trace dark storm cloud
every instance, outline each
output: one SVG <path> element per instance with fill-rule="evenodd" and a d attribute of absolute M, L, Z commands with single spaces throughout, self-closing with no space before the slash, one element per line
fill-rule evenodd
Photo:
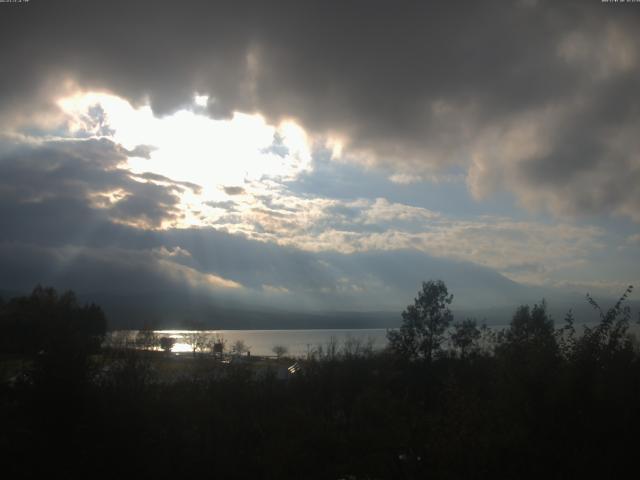
<path fill-rule="evenodd" d="M 402 171 L 430 171 L 455 164 L 472 165 L 468 185 L 479 196 L 501 189 L 514 190 L 524 204 L 542 203 L 557 212 L 617 212 L 636 218 L 640 185 L 634 178 L 615 194 L 608 192 L 611 185 L 639 167 L 631 153 L 638 145 L 623 133 L 640 125 L 638 86 L 640 58 L 638 30 L 640 11 L 633 5 L 610 5 L 599 2 L 499 1 L 478 2 L 298 1 L 170 2 L 166 1 L 48 2 L 33 0 L 26 8 L 3 8 L 0 24 L 3 70 L 0 107 L 8 118 L 46 110 L 48 95 L 66 90 L 64 79 L 73 78 L 81 87 L 108 89 L 139 103 L 149 99 L 156 113 L 165 114 L 192 103 L 193 92 L 210 95 L 208 109 L 213 116 L 228 116 L 234 110 L 263 112 L 270 120 L 293 116 L 314 133 L 336 132 L 350 138 L 350 152 L 368 161 Z M 528 141 L 539 147 L 523 151 L 513 148 L 496 152 L 496 146 L 519 141 L 524 133 L 512 129 L 513 124 L 541 121 L 541 129 L 529 134 Z"/>
<path fill-rule="evenodd" d="M 134 180 L 129 171 L 117 167 L 126 159 L 121 147 L 106 139 L 92 140 L 54 141 L 41 144 L 16 146 L 11 152 L 0 157 L 0 202 L 3 215 L 0 221 L 10 223 L 4 231 L 4 236 L 11 236 L 15 230 L 36 228 L 42 224 L 58 225 L 58 231 L 76 224 L 74 230 L 94 224 L 98 220 L 113 220 L 119 222 L 141 222 L 147 226 L 159 226 L 162 222 L 178 219 L 181 214 L 178 209 L 179 198 L 175 191 L 182 191 L 183 187 L 172 182 L 166 186 Z"/>

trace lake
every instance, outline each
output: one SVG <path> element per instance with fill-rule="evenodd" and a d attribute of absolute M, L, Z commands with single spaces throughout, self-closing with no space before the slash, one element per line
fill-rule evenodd
<path fill-rule="evenodd" d="M 282 346 L 286 348 L 288 357 L 305 357 L 317 351 L 320 346 L 326 351 L 328 345 L 334 341 L 340 351 L 347 343 L 357 341 L 363 346 L 370 346 L 374 350 L 382 350 L 387 344 L 387 329 L 381 328 L 372 329 L 294 329 L 272 330 L 205 330 L 201 331 L 185 330 L 158 330 L 154 331 L 158 338 L 167 337 L 172 338 L 176 341 L 171 351 L 177 354 L 189 353 L 193 351 L 187 339 L 190 333 L 204 333 L 210 341 L 220 337 L 225 340 L 225 352 L 230 353 L 233 345 L 238 341 L 242 341 L 252 355 L 261 356 L 274 356 L 273 347 Z M 120 342 L 124 341 L 133 342 L 138 331 L 118 331 L 112 332 L 113 338 L 118 337 Z M 595 326 L 596 322 L 575 325 L 579 336 L 586 325 Z M 640 336 L 640 328 L 636 325 L 631 325 L 630 331 Z M 492 325 L 491 329 L 496 332 L 508 326 L 506 325 Z M 556 328 L 562 327 L 562 323 L 557 323 Z"/>
<path fill-rule="evenodd" d="M 238 341 L 243 341 L 253 356 L 274 356 L 273 348 L 278 345 L 287 348 L 287 355 L 297 357 L 305 357 L 320 346 L 325 349 L 334 339 L 340 349 L 348 342 L 359 341 L 364 345 L 370 345 L 375 350 L 383 349 L 387 345 L 386 334 L 387 330 L 382 328 L 376 329 L 319 329 L 297 330 L 207 330 L 202 332 L 212 339 L 221 336 L 226 342 L 226 352 L 230 351 L 233 344 Z M 158 330 L 154 332 L 160 337 L 172 337 L 176 342 L 172 350 L 175 353 L 192 352 L 191 347 L 187 340 L 187 336 L 194 331 L 184 330 Z M 128 337 L 133 341 L 137 331 L 121 331 L 114 334 Z"/>

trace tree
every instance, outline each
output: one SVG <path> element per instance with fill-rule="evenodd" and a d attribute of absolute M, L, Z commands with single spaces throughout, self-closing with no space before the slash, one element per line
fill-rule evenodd
<path fill-rule="evenodd" d="M 142 329 L 137 332 L 136 339 L 136 343 L 138 347 L 147 350 L 152 350 L 159 345 L 159 340 L 158 336 L 155 332 L 153 326 L 149 323 L 145 323 Z"/>
<path fill-rule="evenodd" d="M 366 340 L 348 335 L 342 347 L 343 358 L 350 359 L 370 356 L 373 351 L 374 341 L 371 337 Z"/>
<path fill-rule="evenodd" d="M 160 340 L 160 346 L 166 353 L 170 353 L 172 349 L 176 342 L 174 338 L 170 337 L 162 337 Z"/>
<path fill-rule="evenodd" d="M 287 354 L 288 350 L 286 346 L 280 345 L 275 345 L 272 349 L 273 352 L 277 357 L 279 359 L 283 356 Z"/>
<path fill-rule="evenodd" d="M 110 350 L 115 351 L 121 351 L 125 349 L 133 348 L 135 345 L 135 341 L 137 334 L 134 337 L 130 331 L 109 331 L 106 335 L 103 343 L 104 347 Z"/>
<path fill-rule="evenodd" d="M 480 334 L 478 342 L 479 351 L 486 355 L 492 355 L 496 346 L 497 340 L 497 332 L 496 332 L 486 325 L 486 319 L 485 319 L 479 329 Z"/>
<path fill-rule="evenodd" d="M 592 307 L 599 314 L 600 323 L 593 327 L 585 326 L 582 336 L 573 342 L 573 355 L 577 355 L 577 359 L 584 362 L 589 359 L 602 366 L 620 355 L 632 354 L 634 347 L 633 335 L 629 333 L 631 317 L 631 309 L 628 303 L 628 296 L 633 292 L 633 286 L 629 285 L 615 305 L 605 312 L 591 295 L 586 295 L 587 300 Z M 568 327 L 573 327 L 572 322 Z"/>
<path fill-rule="evenodd" d="M 35 386 L 44 394 L 57 394 L 64 392 L 65 401 L 74 398 L 78 400 L 83 390 L 95 373 L 95 365 L 91 360 L 91 354 L 99 351 L 106 332 L 106 318 L 100 307 L 93 304 L 81 305 L 72 290 L 60 294 L 53 288 L 37 285 L 29 296 L 17 297 L 10 300 L 0 308 L 0 351 L 34 356 L 29 369 L 29 375 Z"/>
<path fill-rule="evenodd" d="M 95 304 L 81 305 L 72 290 L 60 294 L 53 288 L 37 285 L 29 296 L 16 297 L 4 303 L 0 309 L 0 351 L 26 354 L 45 353 L 60 349 L 80 351 L 95 352 L 99 350 L 105 335 L 107 322 L 103 311 Z"/>
<path fill-rule="evenodd" d="M 533 375 L 551 370 L 560 358 L 561 354 L 557 335 L 552 318 L 547 314 L 547 303 L 543 299 L 540 304 L 535 304 L 532 309 L 527 305 L 522 305 L 518 307 L 511 321 L 509 328 L 500 333 L 496 353 L 506 359 L 509 364 L 519 366 L 517 372 L 528 371 Z"/>
<path fill-rule="evenodd" d="M 527 305 L 521 305 L 516 311 L 512 319 L 509 327 L 504 334 L 504 341 L 509 346 L 518 350 L 527 349 L 550 353 L 557 349 L 557 343 L 553 320 L 548 316 L 546 300 L 542 300 L 540 304 L 536 304 L 532 309 Z"/>
<path fill-rule="evenodd" d="M 217 333 L 214 338 L 210 340 L 210 348 L 214 356 L 221 358 L 224 354 L 226 347 L 227 342 L 221 333 Z"/>
<path fill-rule="evenodd" d="M 247 346 L 243 340 L 239 339 L 234 342 L 232 346 L 232 352 L 237 355 L 241 355 L 244 353 L 249 351 L 249 347 Z"/>
<path fill-rule="evenodd" d="M 199 330 L 197 331 L 192 331 L 185 334 L 184 338 L 191 347 L 193 356 L 195 356 L 197 352 L 202 352 L 206 350 L 209 346 L 209 335 L 205 331 Z"/>
<path fill-rule="evenodd" d="M 458 322 L 453 325 L 454 329 L 450 337 L 452 346 L 459 351 L 461 357 L 464 358 L 472 351 L 477 348 L 478 340 L 480 339 L 482 332 L 477 326 L 476 320 L 472 319 L 467 319 L 462 322 Z"/>
<path fill-rule="evenodd" d="M 414 300 L 414 304 L 408 306 L 402 313 L 403 323 L 399 330 L 392 330 L 387 333 L 390 348 L 393 352 L 411 360 L 420 359 L 430 362 L 438 353 L 445 338 L 445 333 L 453 319 L 453 315 L 448 306 L 452 303 L 453 295 L 448 293 L 448 289 L 442 280 L 422 282 L 422 288 Z"/>

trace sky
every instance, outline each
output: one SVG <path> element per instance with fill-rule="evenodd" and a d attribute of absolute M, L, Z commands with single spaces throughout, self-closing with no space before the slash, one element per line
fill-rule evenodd
<path fill-rule="evenodd" d="M 640 286 L 640 6 L 631 2 L 515 0 L 474 2 L 398 1 L 110 1 L 32 0 L 0 6 L 0 291 L 28 291 L 38 282 L 85 294 L 158 295 L 182 292 L 206 299 L 255 307 L 268 306 L 297 311 L 396 311 L 411 302 L 422 280 L 445 279 L 458 307 L 487 308 L 563 294 L 619 296 L 629 284 Z"/>

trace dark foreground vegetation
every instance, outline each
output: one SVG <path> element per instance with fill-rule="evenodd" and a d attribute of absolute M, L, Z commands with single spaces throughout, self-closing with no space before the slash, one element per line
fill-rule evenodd
<path fill-rule="evenodd" d="M 403 315 L 403 328 L 389 333 L 390 347 L 382 353 L 354 344 L 342 349 L 328 348 L 297 363 L 302 368 L 282 380 L 276 369 L 287 359 L 275 359 L 271 371 L 261 359 L 228 364 L 209 354 L 178 358 L 164 352 L 101 347 L 107 324 L 99 307 L 79 305 L 72 293 L 61 295 L 50 289 L 36 288 L 31 296 L 0 303 L 1 356 L 0 415 L 0 448 L 4 478 L 63 477 L 78 473 L 84 478 L 174 477 L 187 478 L 403 479 L 426 478 L 617 478 L 635 471 L 640 429 L 640 351 L 630 331 L 632 317 L 625 301 L 631 287 L 610 310 L 603 310 L 591 297 L 587 299 L 600 314 L 600 323 L 589 328 L 578 327 L 570 312 L 557 329 L 547 314 L 545 304 L 517 308 L 510 327 L 500 332 L 478 327 L 472 319 L 455 323 L 448 306 L 452 301 L 443 282 L 427 282 Z M 177 367 L 182 373 L 167 380 L 164 369 Z"/>

